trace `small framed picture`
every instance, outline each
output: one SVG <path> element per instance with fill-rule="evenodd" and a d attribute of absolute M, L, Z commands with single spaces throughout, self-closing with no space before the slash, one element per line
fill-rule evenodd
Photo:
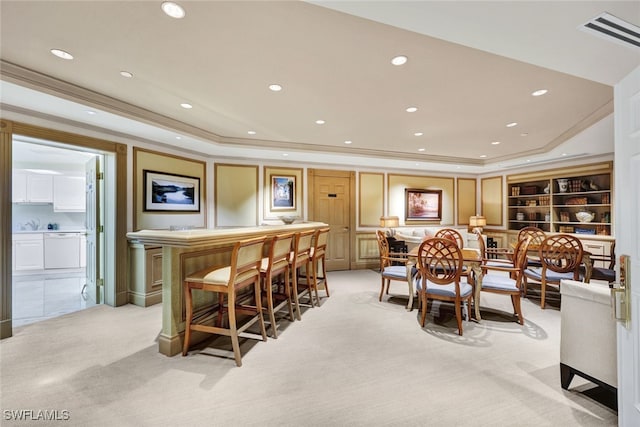
<path fill-rule="evenodd" d="M 296 176 L 271 175 L 271 211 L 289 211 L 296 210 Z"/>
<path fill-rule="evenodd" d="M 442 190 L 407 189 L 405 189 L 405 202 L 406 206 L 405 213 L 405 220 L 441 220 L 442 212 Z"/>
<path fill-rule="evenodd" d="M 144 211 L 149 212 L 200 212 L 200 179 L 196 177 L 185 176 L 148 170 L 143 170 L 144 207 Z"/>

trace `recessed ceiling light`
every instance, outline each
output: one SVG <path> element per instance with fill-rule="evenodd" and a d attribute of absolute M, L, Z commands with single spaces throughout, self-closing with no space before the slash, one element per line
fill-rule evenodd
<path fill-rule="evenodd" d="M 498 145 L 502 142 L 498 141 L 492 141 L 491 144 L 494 145 Z"/>
<path fill-rule="evenodd" d="M 419 109 L 416 107 L 412 107 L 414 106 L 406 108 L 406 112 L 412 113 L 417 111 Z"/>
<path fill-rule="evenodd" d="M 90 110 L 89 110 L 88 109 L 87 114 L 92 115 L 98 114 L 94 111 Z"/>
<path fill-rule="evenodd" d="M 190 104 L 186 103 L 181 103 L 180 106 L 186 109 L 190 109 L 194 107 Z"/>
<path fill-rule="evenodd" d="M 418 150 L 419 152 L 423 152 L 427 150 L 424 148 L 419 148 Z"/>
<path fill-rule="evenodd" d="M 521 133 L 520 136 L 524 137 L 528 136 L 528 133 Z"/>
<path fill-rule="evenodd" d="M 567 153 L 562 153 L 562 156 L 567 156 Z"/>
<path fill-rule="evenodd" d="M 391 63 L 396 66 L 403 65 L 408 61 L 408 58 L 407 57 L 403 55 L 400 55 L 393 58 L 392 57 Z"/>
<path fill-rule="evenodd" d="M 268 86 L 271 91 L 278 92 L 282 90 L 282 86 L 278 84 L 272 84 Z"/>
<path fill-rule="evenodd" d="M 348 144 L 352 144 L 352 141 L 350 140 L 345 140 L 344 143 L 345 144 L 350 145 Z"/>
<path fill-rule="evenodd" d="M 125 70 L 119 72 L 122 77 L 128 78 L 132 78 L 133 76 L 133 74 L 127 71 L 123 71 Z"/>
<path fill-rule="evenodd" d="M 185 16 L 185 10 L 179 5 L 173 2 L 167 2 L 162 2 L 161 7 L 164 13 L 173 18 L 180 19 Z"/>
<path fill-rule="evenodd" d="M 513 122 L 509 123 L 505 126 L 509 128 L 517 126 L 518 123 L 516 122 Z"/>
<path fill-rule="evenodd" d="M 315 123 L 319 125 L 325 124 L 325 120 L 318 119 L 320 120 L 316 120 Z"/>
<path fill-rule="evenodd" d="M 288 153 L 283 153 L 282 155 L 285 157 L 289 156 L 288 155 Z"/>
<path fill-rule="evenodd" d="M 534 91 L 531 95 L 535 97 L 544 95 L 545 94 L 549 91 L 545 89 L 542 89 Z"/>
<path fill-rule="evenodd" d="M 176 136 L 175 139 L 180 140 L 183 138 L 180 136 Z"/>
<path fill-rule="evenodd" d="M 526 160 L 527 163 L 532 161 L 529 159 Z"/>
<path fill-rule="evenodd" d="M 488 156 L 485 154 L 481 155 L 480 154 L 480 158 L 485 158 Z"/>
<path fill-rule="evenodd" d="M 250 130 L 247 132 L 249 135 L 255 135 L 256 133 L 256 131 Z"/>
<path fill-rule="evenodd" d="M 54 55 L 62 59 L 68 60 L 72 60 L 73 58 L 73 56 L 69 53 L 63 50 L 57 49 L 51 49 L 50 52 Z"/>
<path fill-rule="evenodd" d="M 423 132 L 416 132 L 415 131 L 414 136 L 423 136 Z"/>

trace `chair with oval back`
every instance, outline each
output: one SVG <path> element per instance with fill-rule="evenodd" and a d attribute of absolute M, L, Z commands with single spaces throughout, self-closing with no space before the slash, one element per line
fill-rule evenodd
<path fill-rule="evenodd" d="M 511 297 L 514 314 L 517 316 L 519 324 L 524 325 L 524 319 L 521 307 L 520 300 L 523 283 L 524 270 L 526 269 L 528 247 L 531 239 L 530 235 L 518 242 L 514 251 L 514 262 L 510 265 L 508 262 L 500 264 L 483 264 L 482 267 L 483 274 L 482 279 L 482 291 L 500 294 L 505 294 Z"/>
<path fill-rule="evenodd" d="M 439 238 L 433 237 L 422 242 L 418 250 L 418 274 L 415 281 L 419 296 L 422 310 L 421 315 L 421 327 L 425 325 L 428 299 L 453 302 L 457 323 L 459 336 L 463 334 L 461 305 L 465 304 L 466 318 L 470 320 L 470 307 L 473 296 L 473 287 L 468 281 L 466 275 L 462 274 L 463 258 L 461 249 L 453 239 L 447 238 Z"/>
<path fill-rule="evenodd" d="M 536 252 L 528 254 L 527 259 L 527 267 L 533 268 L 536 267 L 542 267 L 540 259 L 537 253 L 541 243 L 547 236 L 543 229 L 533 226 L 529 226 L 521 229 L 518 234 L 517 241 L 520 241 L 528 237 L 531 237 L 529 247 L 531 248 L 531 252 Z M 525 277 L 523 284 L 523 294 L 526 298 L 527 292 L 527 277 Z"/>
<path fill-rule="evenodd" d="M 381 301 L 386 288 L 386 293 L 389 294 L 390 282 L 393 280 L 402 282 L 408 287 L 412 280 L 406 276 L 408 274 L 406 265 L 408 261 L 407 253 L 394 253 L 390 252 L 390 247 L 384 231 L 378 230 L 376 234 L 378 245 L 380 260 L 381 288 L 379 296 L 379 301 Z M 410 298 L 412 302 L 413 292 L 413 285 L 409 286 Z M 412 309 L 411 301 L 407 309 Z"/>
<path fill-rule="evenodd" d="M 548 285 L 555 285 L 559 289 L 561 280 L 564 279 L 580 281 L 583 276 L 580 272 L 580 267 L 582 262 L 583 250 L 582 243 L 578 238 L 568 234 L 557 234 L 549 236 L 542 241 L 539 248 L 539 255 L 542 267 L 528 267 L 525 271 L 525 275 L 527 279 L 532 279 L 541 283 L 541 308 L 545 309 L 546 297 L 546 289 Z"/>
<path fill-rule="evenodd" d="M 463 237 L 461 233 L 457 230 L 453 228 L 442 228 L 437 231 L 434 235 L 434 237 L 439 238 L 447 238 L 455 241 L 459 248 L 461 249 L 465 246 Z"/>

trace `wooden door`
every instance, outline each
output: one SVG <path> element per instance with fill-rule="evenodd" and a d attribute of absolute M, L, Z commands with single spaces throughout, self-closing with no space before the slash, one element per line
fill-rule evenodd
<path fill-rule="evenodd" d="M 630 290 L 627 303 L 631 305 L 630 310 L 630 319 L 627 324 L 618 323 L 617 334 L 618 380 L 618 421 L 620 426 L 640 426 L 640 243 L 640 222 L 638 218 L 640 203 L 640 68 L 636 68 L 632 73 L 616 85 L 614 94 L 615 104 L 615 191 L 616 197 L 615 204 L 616 256 L 625 255 L 629 257 L 628 273 L 626 285 Z"/>
<path fill-rule="evenodd" d="M 346 171 L 318 170 L 309 170 L 309 220 L 327 223 L 331 227 L 328 239 L 326 258 L 326 264 L 327 270 L 349 270 L 350 268 L 352 234 L 354 215 L 353 203 L 354 173 Z"/>

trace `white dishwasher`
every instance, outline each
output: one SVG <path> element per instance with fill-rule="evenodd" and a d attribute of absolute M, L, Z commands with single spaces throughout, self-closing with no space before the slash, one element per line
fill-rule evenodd
<path fill-rule="evenodd" d="M 44 269 L 65 268 L 79 268 L 80 264 L 80 233 L 44 233 Z"/>

